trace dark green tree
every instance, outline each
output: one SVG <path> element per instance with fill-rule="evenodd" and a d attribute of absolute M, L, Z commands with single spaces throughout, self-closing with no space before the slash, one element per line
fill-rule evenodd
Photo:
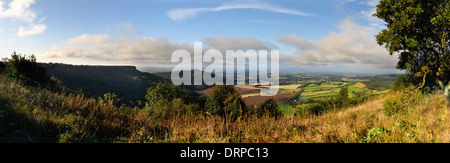
<path fill-rule="evenodd" d="M 190 104 L 186 104 L 183 99 L 179 98 L 177 98 L 170 101 L 166 99 L 162 99 L 154 103 L 151 107 L 152 108 L 147 108 L 145 109 L 150 109 L 150 114 L 152 114 L 148 116 L 153 116 L 156 118 L 162 118 L 169 119 L 174 117 L 172 116 L 183 115 L 192 115 L 193 112 L 196 116 L 196 114 L 199 109 L 199 105 L 194 103 Z"/>
<path fill-rule="evenodd" d="M 277 117 L 282 115 L 282 113 L 277 102 L 272 98 L 270 98 L 270 99 L 266 101 L 262 104 L 257 106 L 256 109 L 257 114 L 260 116 L 268 115 L 269 116 L 273 117 Z"/>
<path fill-rule="evenodd" d="M 405 70 L 413 76 L 413 83 L 421 88 L 427 87 L 432 88 L 438 83 L 442 90 L 450 81 L 450 55 L 449 51 L 450 13 L 450 2 L 447 0 L 381 0 L 377 8 L 377 12 L 373 15 L 385 21 L 387 28 L 382 30 L 376 37 L 377 41 L 379 45 L 384 45 L 391 55 L 395 54 L 399 54 L 399 61 L 397 65 L 397 69 Z"/>
<path fill-rule="evenodd" d="M 6 63 L 4 73 L 6 76 L 17 79 L 30 85 L 47 84 L 49 80 L 49 79 L 46 74 L 46 68 L 36 62 L 36 57 L 33 55 L 26 57 L 26 55 L 20 55 L 15 52 L 11 55 L 11 59 L 5 59 L 4 62 Z"/>
<path fill-rule="evenodd" d="M 210 113 L 210 114 L 224 116 L 228 116 L 230 115 L 234 117 L 241 116 L 247 113 L 247 110 L 244 102 L 240 95 L 233 87 L 234 86 L 221 85 L 223 86 L 217 86 L 213 89 L 212 93 L 208 96 L 206 100 L 205 108 L 204 110 Z"/>
<path fill-rule="evenodd" d="M 349 105 L 350 101 L 348 90 L 348 86 L 345 86 L 341 88 L 336 99 L 337 106 L 335 107 L 340 108 L 345 107 Z"/>
<path fill-rule="evenodd" d="M 410 86 L 410 81 L 408 77 L 408 76 L 401 74 L 403 75 L 399 75 L 393 85 L 392 88 L 393 91 L 399 91 L 404 90 L 408 87 Z"/>
<path fill-rule="evenodd" d="M 176 99 L 181 99 L 184 103 L 188 103 L 189 101 L 189 97 L 188 92 L 173 84 L 163 83 L 159 83 L 156 87 L 152 87 L 148 88 L 147 93 L 145 97 L 147 101 L 146 103 L 146 107 L 150 107 L 157 102 L 161 100 L 166 100 L 166 101 L 170 102 Z"/>

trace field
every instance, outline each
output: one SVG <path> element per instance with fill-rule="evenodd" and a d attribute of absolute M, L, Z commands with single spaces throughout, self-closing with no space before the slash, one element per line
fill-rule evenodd
<path fill-rule="evenodd" d="M 265 101 L 271 98 L 274 98 L 277 103 L 282 104 L 288 103 L 296 94 L 294 92 L 298 86 L 280 86 L 280 88 L 295 88 L 289 91 L 291 91 L 292 92 L 287 91 L 282 93 L 278 93 L 276 96 L 272 97 L 262 96 L 260 95 L 261 89 L 261 87 L 245 85 L 243 86 L 235 86 L 234 88 L 241 96 L 244 100 L 247 106 L 251 106 L 264 103 Z M 215 87 L 210 87 L 212 88 L 204 89 L 206 90 L 197 91 L 197 93 L 202 94 L 208 95 L 211 94 L 211 93 L 214 88 Z"/>
<path fill-rule="evenodd" d="M 236 91 L 240 93 L 247 106 L 251 106 L 264 103 L 267 99 L 274 98 L 279 105 L 282 111 L 287 115 L 292 115 L 297 109 L 304 109 L 314 105 L 319 101 L 330 99 L 338 95 L 338 93 L 342 87 L 347 86 L 349 91 L 349 98 L 355 98 L 369 96 L 379 95 L 387 93 L 396 77 L 396 75 L 391 75 L 363 74 L 365 75 L 357 74 L 350 75 L 338 74 L 297 74 L 281 74 L 280 81 L 279 91 L 277 95 L 273 97 L 266 97 L 260 96 L 260 88 L 267 88 L 270 86 L 262 86 L 258 85 L 254 86 L 249 85 L 237 86 L 234 87 Z M 199 91 L 197 93 L 209 95 L 214 87 Z"/>
<path fill-rule="evenodd" d="M 261 104 L 265 102 L 267 100 L 271 98 L 274 98 L 277 103 L 282 104 L 288 103 L 296 94 L 294 93 L 280 93 L 275 96 L 272 97 L 268 96 L 262 96 L 258 95 L 256 96 L 252 96 L 244 98 L 244 100 L 247 106 L 253 106 L 251 105 Z"/>

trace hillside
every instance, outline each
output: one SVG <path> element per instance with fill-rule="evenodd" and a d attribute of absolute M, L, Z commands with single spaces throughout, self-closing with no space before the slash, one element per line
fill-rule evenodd
<path fill-rule="evenodd" d="M 210 118 L 196 117 L 179 117 L 169 123 L 159 124 L 164 128 L 168 129 L 167 133 L 170 137 L 150 141 L 152 142 L 168 142 L 223 143 L 235 142 L 236 143 L 422 143 L 450 143 L 450 109 L 448 101 L 443 95 L 433 95 L 424 97 L 417 105 L 408 107 L 406 112 L 392 116 L 387 116 L 383 110 L 383 102 L 387 99 L 402 95 L 399 93 L 393 93 L 383 97 L 375 98 L 364 103 L 358 106 L 325 113 L 319 116 L 312 115 L 276 118 L 266 117 L 259 118 L 254 116 L 231 123 L 224 124 L 221 117 Z"/>
<path fill-rule="evenodd" d="M 232 142 L 241 143 L 299 143 L 308 142 L 331 143 L 344 143 L 403 142 L 450 142 L 450 109 L 448 99 L 444 96 L 439 94 L 419 96 L 415 102 L 411 103 L 401 112 L 391 115 L 387 115 L 383 105 L 387 99 L 395 99 L 406 96 L 406 92 L 398 92 L 390 93 L 382 97 L 375 97 L 358 106 L 326 112 L 320 115 L 302 115 L 275 117 L 249 115 L 233 119 L 212 115 L 208 116 L 193 114 L 178 114 L 173 117 L 155 117 L 151 108 L 131 108 L 114 106 L 109 103 L 104 103 L 75 94 L 64 95 L 37 88 L 31 88 L 4 77 L 0 77 L 0 142 L 11 142 L 28 139 L 32 142 L 143 142 L 157 143 L 161 142 L 172 143 L 228 143 Z M 16 135 L 22 133 L 22 138 Z"/>
<path fill-rule="evenodd" d="M 416 105 L 412 104 L 406 108 L 405 112 L 388 117 L 383 109 L 385 100 L 402 96 L 402 93 L 396 93 L 391 93 L 383 97 L 372 99 L 358 106 L 332 112 L 326 113 L 320 116 L 315 116 L 297 120 L 293 122 L 298 129 L 303 130 L 300 134 L 295 136 L 289 141 L 296 142 L 339 142 L 354 143 L 358 142 L 381 143 L 416 143 L 421 142 L 425 143 L 440 142 L 450 142 L 450 135 L 447 134 L 450 132 L 450 109 L 448 101 L 444 95 L 429 95 L 422 98 Z"/>
<path fill-rule="evenodd" d="M 185 90 L 172 84 L 161 83 L 147 92 L 146 106 L 115 105 L 115 98 L 106 96 L 102 98 L 90 98 L 81 93 L 56 89 L 64 86 L 53 79 L 47 79 L 44 69 L 40 68 L 34 60 L 14 56 L 0 75 L 0 142 L 55 142 L 70 143 L 89 142 L 188 143 L 300 143 L 304 142 L 339 143 L 420 142 L 450 142 L 449 129 L 450 131 L 449 99 L 440 93 L 428 93 L 413 86 L 398 87 L 397 91 L 388 91 L 384 94 L 370 96 L 358 102 L 352 102 L 348 95 L 361 87 L 385 87 L 386 83 L 377 83 L 369 84 L 354 82 L 355 87 L 347 86 L 340 88 L 338 96 L 314 107 L 295 110 L 290 114 L 283 114 L 274 99 L 265 101 L 264 104 L 245 107 L 241 93 L 255 93 L 247 87 L 242 86 L 237 90 L 232 86 L 216 86 L 210 95 L 193 97 Z M 133 87 L 132 85 L 119 85 L 119 81 L 131 84 L 140 82 L 151 81 L 152 77 L 138 71 L 133 67 L 111 67 L 56 65 L 49 65 L 49 73 L 60 74 L 64 80 L 74 80 L 76 88 L 84 85 L 110 88 L 114 86 Z M 282 88 L 298 89 L 299 85 L 286 85 Z M 325 89 L 316 84 L 311 86 L 311 90 Z M 320 86 L 335 87 L 337 83 L 331 84 L 320 83 Z M 24 69 L 24 67 L 37 67 L 37 72 L 32 69 Z M 37 77 L 33 74 L 42 74 Z"/>
<path fill-rule="evenodd" d="M 74 90 L 79 90 L 80 88 L 87 97 L 93 97 L 102 96 L 106 93 L 113 93 L 117 94 L 119 98 L 123 98 L 123 101 L 136 101 L 138 100 L 145 101 L 145 96 L 147 88 L 155 85 L 160 82 L 167 82 L 168 80 L 152 74 L 139 71 L 133 66 L 81 66 L 62 64 L 45 64 L 47 71 L 47 75 L 56 77 L 59 80 L 66 86 Z"/>

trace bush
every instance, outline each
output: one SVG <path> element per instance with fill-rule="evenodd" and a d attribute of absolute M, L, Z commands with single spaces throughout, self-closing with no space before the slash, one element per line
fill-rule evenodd
<path fill-rule="evenodd" d="M 26 55 L 20 55 L 15 52 L 11 55 L 11 59 L 5 59 L 5 64 L 6 62 L 4 73 L 7 77 L 18 79 L 20 81 L 25 83 L 26 84 L 36 86 L 39 84 L 47 84 L 49 80 L 49 79 L 46 74 L 46 69 L 44 66 L 40 65 L 36 62 L 36 57 L 33 55 L 26 57 Z"/>
<path fill-rule="evenodd" d="M 423 98 L 423 94 L 420 90 L 415 87 L 410 86 L 403 91 L 391 98 L 387 98 L 383 103 L 383 110 L 386 116 L 391 116 L 395 114 L 402 113 L 406 111 L 408 107 L 418 104 Z"/>
<path fill-rule="evenodd" d="M 244 102 L 239 93 L 235 90 L 233 86 L 230 86 L 224 85 L 222 86 L 217 86 L 207 98 L 206 101 L 204 110 L 209 113 L 213 115 L 226 116 L 236 117 L 241 116 L 247 113 L 247 110 Z"/>
<path fill-rule="evenodd" d="M 410 86 L 411 85 L 411 81 L 410 80 L 407 76 L 402 74 L 403 75 L 399 75 L 393 85 L 392 88 L 393 91 L 399 91 L 404 90 Z"/>
<path fill-rule="evenodd" d="M 180 99 L 185 103 L 189 102 L 189 97 L 188 92 L 173 84 L 163 83 L 159 83 L 156 87 L 152 87 L 148 88 L 147 93 L 145 97 L 147 101 L 146 103 L 146 107 L 151 107 L 157 102 L 163 99 L 164 99 L 170 102 L 176 99 Z"/>
<path fill-rule="evenodd" d="M 118 97 L 117 99 L 117 95 L 114 93 L 106 93 L 102 99 L 102 97 L 98 97 L 98 102 L 101 103 L 107 103 L 111 105 L 115 105 L 117 106 L 121 100 Z"/>
<path fill-rule="evenodd" d="M 262 104 L 257 106 L 256 109 L 256 113 L 260 116 L 264 116 L 266 115 L 272 117 L 278 117 L 282 115 L 282 113 L 277 102 L 272 98 L 266 101 Z"/>
<path fill-rule="evenodd" d="M 178 98 L 171 101 L 169 101 L 166 99 L 162 99 L 158 101 L 150 108 L 148 117 L 149 116 L 153 117 L 157 119 L 169 119 L 175 117 L 173 116 L 182 115 L 188 115 L 195 112 L 199 110 L 199 106 L 196 104 L 185 104 L 182 99 Z"/>
<path fill-rule="evenodd" d="M 386 116 L 391 116 L 398 113 L 399 111 L 404 109 L 406 106 L 402 101 L 400 97 L 402 96 L 397 96 L 394 98 L 390 98 L 386 99 L 383 103 L 383 110 Z"/>
<path fill-rule="evenodd" d="M 6 66 L 3 62 L 0 62 L 0 72 L 1 74 L 4 70 Z"/>
<path fill-rule="evenodd" d="M 382 137 L 382 136 L 384 132 L 384 130 L 379 128 L 372 128 L 372 129 L 368 131 L 367 137 L 364 137 L 364 141 L 368 143 L 375 142 L 377 141 L 377 138 Z"/>

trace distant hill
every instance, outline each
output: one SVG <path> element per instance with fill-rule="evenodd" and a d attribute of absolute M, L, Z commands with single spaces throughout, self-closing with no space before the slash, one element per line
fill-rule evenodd
<path fill-rule="evenodd" d="M 133 66 L 85 66 L 61 64 L 45 64 L 48 76 L 53 76 L 62 81 L 64 85 L 72 89 L 77 90 L 81 89 L 84 94 L 89 97 L 95 97 L 102 96 L 106 93 L 114 93 L 126 103 L 129 101 L 136 101 L 138 100 L 145 101 L 145 96 L 147 88 L 155 85 L 160 82 L 169 82 L 169 80 L 153 74 L 139 71 Z"/>

